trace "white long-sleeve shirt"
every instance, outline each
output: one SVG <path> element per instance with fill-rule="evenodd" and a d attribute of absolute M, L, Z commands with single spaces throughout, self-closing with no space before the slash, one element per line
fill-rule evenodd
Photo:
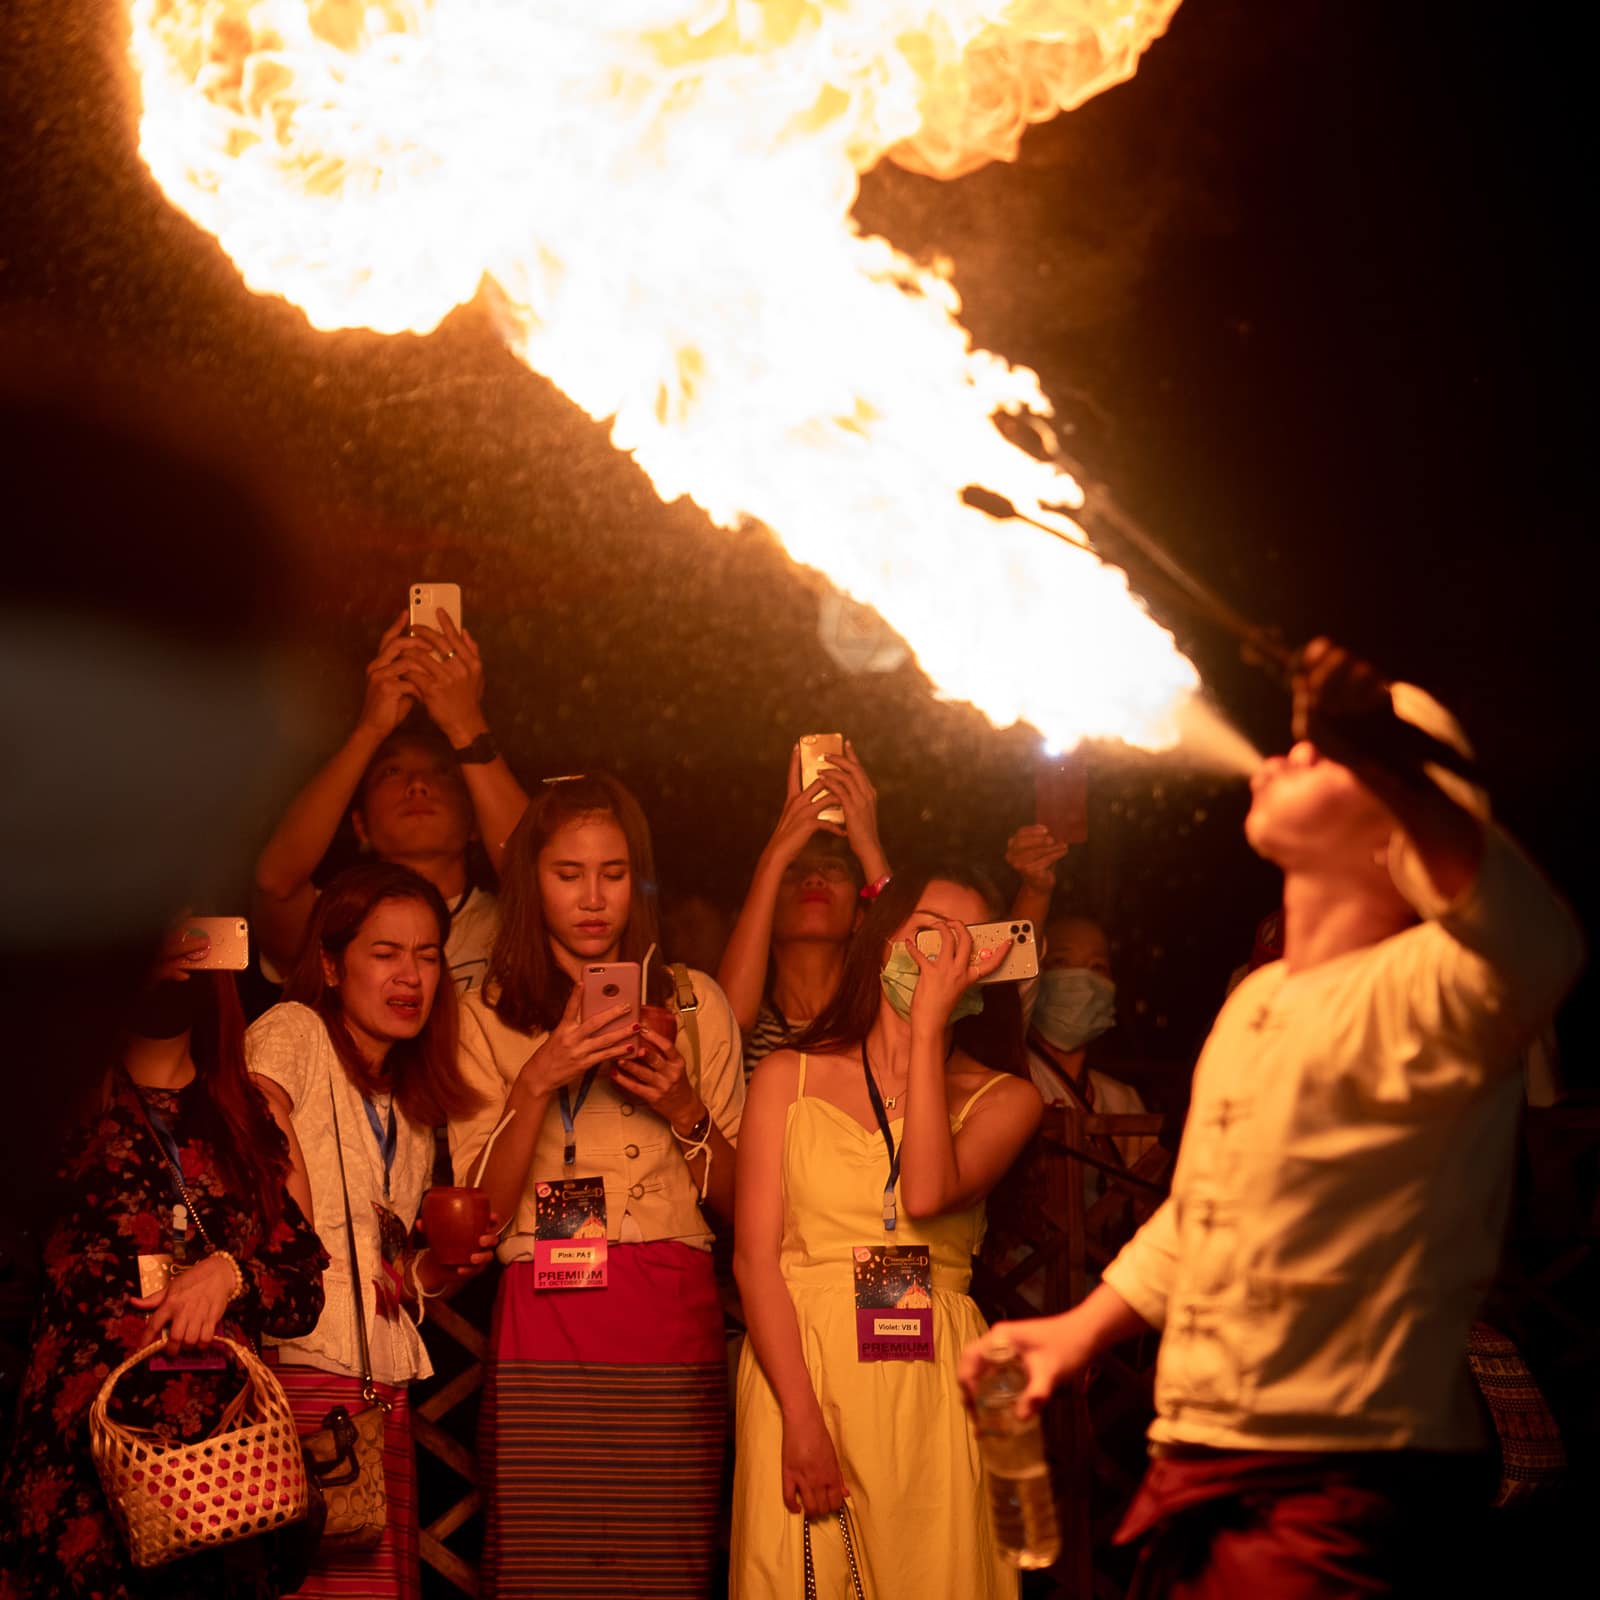
<path fill-rule="evenodd" d="M 1390 938 L 1292 975 L 1280 961 L 1251 974 L 1227 1000 L 1200 1056 L 1171 1196 L 1104 1273 L 1104 1281 L 1162 1333 L 1151 1439 L 1252 1450 L 1474 1449 L 1484 1436 L 1464 1357 L 1467 1329 L 1497 1268 L 1510 1191 L 1521 1088 L 1518 1053 L 1553 1011 L 1582 964 L 1582 938 L 1568 908 L 1506 836 L 1491 826 L 1477 882 L 1452 905 L 1441 904 L 1410 851 L 1397 858 L 1395 879 L 1426 920 Z"/>

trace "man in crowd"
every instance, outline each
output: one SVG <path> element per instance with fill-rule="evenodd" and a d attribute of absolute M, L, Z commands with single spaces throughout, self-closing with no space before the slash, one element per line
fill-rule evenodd
<path fill-rule="evenodd" d="M 421 626 L 408 630 L 404 614 L 388 628 L 367 671 L 367 687 L 360 715 L 349 737 L 295 797 L 257 862 L 252 912 L 266 975 L 275 980 L 294 962 L 318 893 L 312 878 L 348 810 L 360 846 L 382 859 L 406 865 L 436 884 L 453 914 L 446 959 L 462 993 L 480 983 L 496 930 L 496 898 L 470 878 L 469 846 L 480 838 L 491 866 L 497 870 L 504 846 L 526 807 L 528 797 L 496 749 L 482 712 L 483 668 L 474 640 L 440 610 L 437 629 Z"/>
<path fill-rule="evenodd" d="M 1031 1410 L 1109 1346 L 1152 1327 L 1161 1329 L 1150 1468 L 1118 1538 L 1150 1534 L 1135 1592 L 1190 1597 L 1465 1593 L 1448 1569 L 1467 1549 L 1486 1438 L 1464 1358 L 1468 1328 L 1496 1266 L 1509 1200 L 1521 1088 L 1518 1055 L 1554 1010 L 1582 964 L 1582 937 L 1568 909 L 1510 840 L 1490 823 L 1480 791 L 1415 753 L 1419 725 L 1443 757 L 1464 748 L 1452 721 L 1421 690 L 1383 683 L 1367 665 L 1321 640 L 1306 649 L 1295 676 L 1295 747 L 1256 774 L 1246 838 L 1285 873 L 1285 956 L 1245 978 L 1226 1003 L 1201 1054 L 1171 1196 L 1108 1268 L 1094 1293 L 1064 1315 L 995 1329 L 1023 1352 L 1031 1380 L 1022 1405 Z M 969 1387 L 982 1371 L 982 1341 L 963 1360 Z"/>

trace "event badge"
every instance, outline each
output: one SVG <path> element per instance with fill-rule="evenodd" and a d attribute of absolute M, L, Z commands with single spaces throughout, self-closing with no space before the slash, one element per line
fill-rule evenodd
<path fill-rule="evenodd" d="M 607 1254 L 606 1205 L 603 1178 L 596 1176 L 556 1181 L 538 1181 L 535 1186 L 536 1207 L 534 1257 L 536 1289 L 601 1289 L 607 1285 Z"/>
<path fill-rule="evenodd" d="M 404 1270 L 407 1251 L 408 1231 L 398 1215 L 386 1204 L 372 1201 L 378 1227 L 379 1247 L 379 1272 L 373 1279 L 375 1309 L 380 1317 L 389 1321 L 399 1321 L 406 1292 Z"/>
<path fill-rule="evenodd" d="M 896 1245 L 854 1246 L 854 1267 L 858 1355 L 860 1361 L 934 1360 L 930 1253 L 926 1246 Z"/>

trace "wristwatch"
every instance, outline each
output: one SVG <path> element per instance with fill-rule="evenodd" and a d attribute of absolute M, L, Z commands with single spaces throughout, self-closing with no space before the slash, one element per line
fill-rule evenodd
<path fill-rule="evenodd" d="M 497 759 L 499 753 L 489 732 L 485 730 L 476 736 L 470 743 L 463 747 L 452 747 L 454 755 L 460 764 L 488 764 Z"/>
<path fill-rule="evenodd" d="M 703 1144 L 709 1135 L 712 1120 L 709 1109 L 706 1109 L 688 1134 L 681 1134 L 669 1122 L 669 1127 L 675 1138 L 682 1144 L 691 1148 Z"/>

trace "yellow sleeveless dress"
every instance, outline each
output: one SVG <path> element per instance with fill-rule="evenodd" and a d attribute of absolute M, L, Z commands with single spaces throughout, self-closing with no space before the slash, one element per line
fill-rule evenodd
<path fill-rule="evenodd" d="M 908 1218 L 902 1203 L 893 1235 L 883 1231 L 882 1197 L 889 1159 L 880 1130 L 866 1128 L 830 1102 L 805 1095 L 806 1059 L 801 1057 L 797 1098 L 788 1111 L 781 1173 L 784 1199 L 781 1265 L 796 1311 L 805 1359 L 847 1486 L 855 1551 L 867 1600 L 1016 1600 L 1018 1576 L 997 1554 L 982 1486 L 980 1461 L 954 1376 L 959 1351 L 987 1328 L 967 1290 L 986 1221 L 983 1205 L 922 1221 Z M 737 1431 L 729 1600 L 800 1600 L 803 1590 L 802 1516 L 784 1506 L 781 1491 L 782 1420 L 777 1400 L 747 1338 L 737 1375 Z M 932 1260 L 934 1361 L 862 1363 L 857 1354 L 852 1247 L 885 1243 L 926 1245 Z M 812 1524 L 812 1542 L 819 1600 L 847 1600 L 853 1591 L 836 1518 Z M 950 1121 L 954 1132 L 994 1081 L 983 1085 Z M 890 1123 L 898 1145 L 902 1118 Z"/>

